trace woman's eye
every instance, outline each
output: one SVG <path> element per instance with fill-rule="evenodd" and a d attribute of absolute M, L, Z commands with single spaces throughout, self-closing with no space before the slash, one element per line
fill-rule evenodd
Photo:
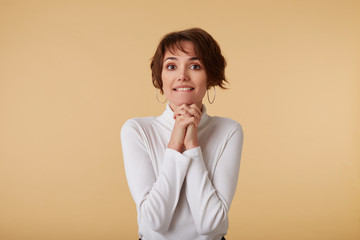
<path fill-rule="evenodd" d="M 169 70 L 175 70 L 176 68 L 176 66 L 174 65 L 168 65 L 165 67 Z"/>
<path fill-rule="evenodd" d="M 201 66 L 196 64 L 194 64 L 190 66 L 190 69 L 196 70 L 200 70 L 201 68 Z"/>

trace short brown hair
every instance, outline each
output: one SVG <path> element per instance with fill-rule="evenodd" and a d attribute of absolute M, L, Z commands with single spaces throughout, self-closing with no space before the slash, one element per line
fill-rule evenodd
<path fill-rule="evenodd" d="M 151 61 L 152 79 L 153 85 L 163 93 L 163 84 L 161 76 L 163 65 L 163 60 L 166 50 L 172 51 L 175 47 L 183 52 L 185 52 L 182 46 L 181 42 L 185 41 L 189 41 L 193 43 L 196 56 L 204 66 L 207 77 L 207 87 L 218 86 L 224 89 L 227 81 L 225 75 L 226 60 L 221 53 L 221 50 L 218 44 L 212 37 L 212 36 L 205 31 L 199 28 L 193 28 L 177 32 L 172 32 L 164 36 L 160 42 Z"/>

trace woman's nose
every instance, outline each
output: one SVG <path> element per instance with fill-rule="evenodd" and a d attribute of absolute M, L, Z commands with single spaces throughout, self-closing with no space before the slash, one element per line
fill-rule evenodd
<path fill-rule="evenodd" d="M 179 73 L 178 80 L 186 81 L 190 79 L 189 78 L 188 73 L 186 68 L 181 68 L 183 69 L 180 69 Z"/>

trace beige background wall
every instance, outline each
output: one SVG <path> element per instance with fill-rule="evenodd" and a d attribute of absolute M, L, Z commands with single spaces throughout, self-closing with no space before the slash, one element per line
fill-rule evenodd
<path fill-rule="evenodd" d="M 165 106 L 157 103 L 150 78 L 149 61 L 161 36 L 170 31 L 196 26 L 204 28 L 218 40 L 228 61 L 227 75 L 230 82 L 230 90 L 218 91 L 216 102 L 207 106 L 210 114 L 230 117 L 242 123 L 245 135 L 241 170 L 237 192 L 231 209 L 228 239 L 261 240 L 360 240 L 360 13 L 360 2 L 355 0 L 301 1 L 206 1 L 0 1 L 0 240 L 86 240 L 137 239 L 136 211 L 127 186 L 123 167 L 119 135 L 120 128 L 126 119 L 137 116 L 159 115 Z"/>

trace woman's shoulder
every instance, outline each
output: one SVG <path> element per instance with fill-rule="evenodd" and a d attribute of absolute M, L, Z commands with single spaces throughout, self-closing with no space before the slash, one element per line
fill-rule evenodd
<path fill-rule="evenodd" d="M 237 129 L 242 131 L 242 125 L 238 122 L 230 118 L 217 116 L 213 116 L 212 118 L 211 116 L 211 124 L 212 124 L 220 128 L 232 129 L 236 130 Z"/>
<path fill-rule="evenodd" d="M 233 136 L 237 136 L 239 137 L 239 141 L 243 141 L 242 140 L 244 134 L 243 132 L 242 125 L 238 122 L 230 118 L 217 116 L 213 116 L 209 119 L 211 119 L 203 130 L 203 134 L 211 139 L 219 142 L 219 144 L 224 141 L 228 141 Z M 217 136 L 214 138 L 210 137 L 212 136 Z"/>
<path fill-rule="evenodd" d="M 121 128 L 121 131 L 132 130 L 138 130 L 146 128 L 153 125 L 153 123 L 155 119 L 156 118 L 152 116 L 150 117 L 138 117 L 129 119 L 125 121 Z"/>
<path fill-rule="evenodd" d="M 207 127 L 203 130 L 212 132 L 212 134 L 215 134 L 219 136 L 231 136 L 236 133 L 240 134 L 242 137 L 243 133 L 243 130 L 242 125 L 238 122 L 230 118 L 217 116 L 212 116 L 207 126 Z"/>

